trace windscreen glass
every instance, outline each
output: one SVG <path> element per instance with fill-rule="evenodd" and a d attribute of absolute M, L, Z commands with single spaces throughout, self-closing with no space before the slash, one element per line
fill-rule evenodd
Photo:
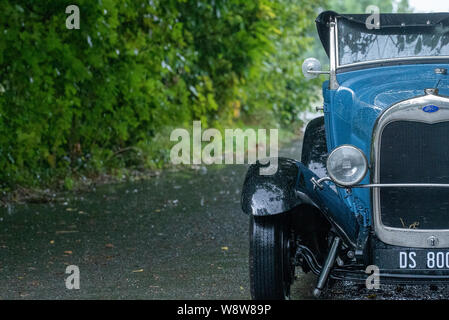
<path fill-rule="evenodd" d="M 351 22 L 344 19 L 338 20 L 338 44 L 339 66 L 357 63 L 388 59 L 422 57 L 428 57 L 449 56 L 449 25 L 443 25 L 424 27 L 392 27 L 369 30 L 364 24 Z"/>

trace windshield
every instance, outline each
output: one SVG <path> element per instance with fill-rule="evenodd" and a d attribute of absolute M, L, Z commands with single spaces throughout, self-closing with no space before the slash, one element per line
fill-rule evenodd
<path fill-rule="evenodd" d="M 375 29 L 369 30 L 363 24 L 355 23 L 345 20 L 338 20 L 338 45 L 339 65 L 341 66 L 356 63 L 373 61 L 386 59 L 449 56 L 449 26 L 441 24 L 435 27 L 416 27 Z"/>

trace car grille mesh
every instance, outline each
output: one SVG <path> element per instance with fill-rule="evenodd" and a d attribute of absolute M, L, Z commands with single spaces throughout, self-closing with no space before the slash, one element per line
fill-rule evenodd
<path fill-rule="evenodd" d="M 386 125 L 382 133 L 380 149 L 379 175 L 380 183 L 449 183 L 449 122 L 443 122 L 432 124 L 410 121 L 396 121 Z M 449 188 L 380 188 L 380 206 L 382 223 L 387 226 L 401 228 L 432 229 L 449 229 Z"/>

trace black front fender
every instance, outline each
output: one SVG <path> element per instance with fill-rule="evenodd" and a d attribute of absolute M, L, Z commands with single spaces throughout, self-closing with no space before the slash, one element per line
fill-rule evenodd
<path fill-rule="evenodd" d="M 258 163 L 254 164 L 249 167 L 244 183 L 242 194 L 242 208 L 245 213 L 257 216 L 262 216 L 273 215 L 286 212 L 299 205 L 305 203 L 313 205 L 315 204 L 306 194 L 301 192 L 297 189 L 298 179 L 304 179 L 304 175 L 300 175 L 300 170 L 295 160 L 284 158 L 278 158 L 278 169 L 276 173 L 272 175 L 260 175 L 260 168 L 265 166 Z"/>
<path fill-rule="evenodd" d="M 322 190 L 315 190 L 310 178 L 318 179 L 318 176 L 308 168 L 296 160 L 284 158 L 278 158 L 278 169 L 276 173 L 272 175 L 262 175 L 259 169 L 265 165 L 259 163 L 253 164 L 249 168 L 244 182 L 241 201 L 243 211 L 247 214 L 257 216 L 267 216 L 285 213 L 303 204 L 312 206 L 318 209 L 323 215 L 347 241 L 352 244 L 356 242 L 358 230 L 358 223 L 351 209 L 347 207 L 339 196 L 335 187 L 325 183 Z"/>

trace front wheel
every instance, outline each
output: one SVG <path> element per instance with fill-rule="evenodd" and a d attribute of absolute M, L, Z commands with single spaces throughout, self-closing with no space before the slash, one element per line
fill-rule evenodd
<path fill-rule="evenodd" d="M 289 222 L 288 216 L 280 215 L 275 216 L 257 217 L 250 216 L 250 252 L 249 256 L 250 274 L 250 285 L 252 298 L 257 300 L 266 299 L 290 299 L 290 288 L 294 278 L 294 267 L 292 260 L 294 243 Z"/>

